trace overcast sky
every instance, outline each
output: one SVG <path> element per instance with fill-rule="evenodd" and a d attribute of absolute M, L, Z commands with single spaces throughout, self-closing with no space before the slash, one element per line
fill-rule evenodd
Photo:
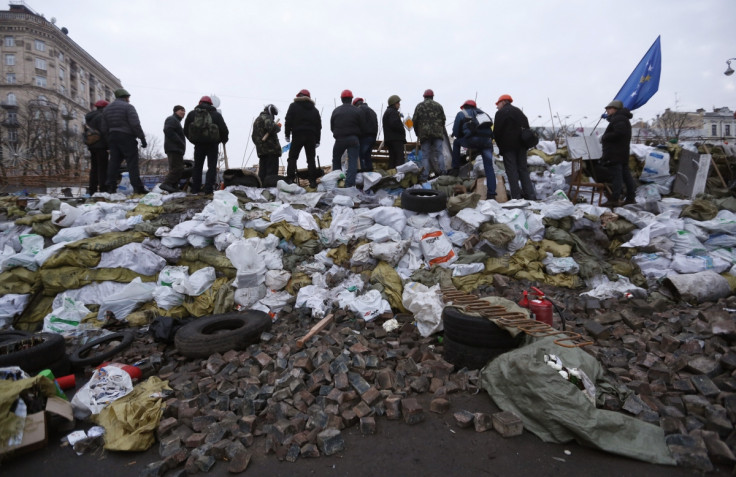
<path fill-rule="evenodd" d="M 323 117 L 323 138 L 318 153 L 322 165 L 330 165 L 332 142 L 328 119 L 344 88 L 363 98 L 381 115 L 391 94 L 401 96 L 402 113 L 411 115 L 425 88 L 432 88 L 451 122 L 464 100 L 476 97 L 479 107 L 495 114 L 495 102 L 500 94 L 510 94 L 535 126 L 550 126 L 550 111 L 565 122 L 593 126 L 657 36 L 661 34 L 662 68 L 659 92 L 633 115 L 648 121 L 668 107 L 682 111 L 726 106 L 736 110 L 736 76 L 725 77 L 726 59 L 736 56 L 736 0 L 642 0 L 434 1 L 251 1 L 129 0 L 121 1 L 65 0 L 26 0 L 26 5 L 70 31 L 68 35 L 122 81 L 139 113 L 145 133 L 162 138 L 163 121 L 177 103 L 191 110 L 203 94 L 216 94 L 221 100 L 220 108 L 231 132 L 227 150 L 230 168 L 258 163 L 249 137 L 251 123 L 268 102 L 278 106 L 281 119 L 299 89 L 309 88 Z M 192 157 L 193 148 L 190 144 L 185 157 Z M 305 167 L 303 152 L 299 167 Z"/>

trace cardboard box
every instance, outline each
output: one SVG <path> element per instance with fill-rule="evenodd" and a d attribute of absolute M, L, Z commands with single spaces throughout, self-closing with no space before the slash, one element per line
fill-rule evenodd
<path fill-rule="evenodd" d="M 70 403 L 58 397 L 54 396 L 49 398 L 44 412 L 39 412 L 27 415 L 22 440 L 19 445 L 3 449 L 0 453 L 3 457 L 7 457 L 21 454 L 40 449 L 46 446 L 48 442 L 48 422 L 49 418 L 61 418 L 65 421 L 74 422 L 73 409 Z"/>

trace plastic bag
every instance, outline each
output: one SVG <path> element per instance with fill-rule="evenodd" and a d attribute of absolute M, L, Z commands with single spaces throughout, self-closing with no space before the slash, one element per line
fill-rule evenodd
<path fill-rule="evenodd" d="M 199 296 L 212 286 L 216 278 L 215 270 L 214 267 L 205 267 L 191 274 L 190 276 L 176 282 L 171 287 L 176 291 L 191 296 Z"/>
<path fill-rule="evenodd" d="M 137 277 L 127 285 L 119 292 L 108 297 L 100 306 L 97 318 L 101 321 L 105 320 L 105 315 L 107 311 L 111 311 L 117 320 L 122 320 L 135 310 L 138 305 L 149 301 L 153 299 L 153 292 L 155 285 L 151 283 L 143 283 L 139 277 Z"/>
<path fill-rule="evenodd" d="M 442 312 L 444 305 L 438 293 L 440 288 L 439 284 L 430 288 L 418 282 L 410 282 L 404 288 L 402 295 L 402 303 L 406 309 L 413 313 L 416 320 L 418 330 L 423 337 L 427 337 L 434 333 L 443 330 L 442 316 Z"/>
<path fill-rule="evenodd" d="M 453 248 L 452 244 L 442 231 L 438 230 L 424 229 L 421 233 L 420 246 L 426 262 L 430 267 L 434 265 L 442 266 L 447 268 L 450 264 L 456 262 L 458 257 Z"/>
<path fill-rule="evenodd" d="M 184 295 L 175 291 L 169 286 L 157 286 L 153 291 L 152 295 L 158 307 L 165 310 L 169 310 L 184 303 Z"/>
<path fill-rule="evenodd" d="M 73 409 L 75 418 L 80 419 L 85 419 L 92 414 L 97 415 L 112 402 L 130 393 L 133 389 L 132 381 L 130 376 L 127 372 L 120 368 L 112 366 L 105 366 L 96 369 L 88 382 L 74 394 L 71 402 Z"/>
<path fill-rule="evenodd" d="M 55 309 L 44 318 L 43 331 L 63 334 L 77 330 L 79 324 L 90 311 L 82 302 L 73 299 L 64 294 L 62 297 L 62 306 Z"/>

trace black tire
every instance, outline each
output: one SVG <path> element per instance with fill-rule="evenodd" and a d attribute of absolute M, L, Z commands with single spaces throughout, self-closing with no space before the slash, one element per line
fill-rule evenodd
<path fill-rule="evenodd" d="M 66 357 L 66 350 L 64 337 L 59 334 L 53 333 L 39 333 L 18 340 L 6 342 L 0 345 L 0 367 L 14 366 L 18 366 L 29 374 L 33 375 L 44 369 L 52 368 L 55 363 L 62 362 Z"/>
<path fill-rule="evenodd" d="M 223 181 L 226 186 L 235 186 L 239 185 L 249 187 L 262 187 L 262 185 L 259 177 L 250 171 L 245 171 L 238 169 L 226 169 L 223 174 Z"/>
<path fill-rule="evenodd" d="M 523 339 L 522 332 L 515 337 L 486 318 L 465 314 L 458 308 L 452 306 L 448 306 L 443 309 L 442 316 L 445 336 L 451 338 L 454 342 L 464 344 L 469 346 L 495 348 L 514 348 L 518 347 Z"/>
<path fill-rule="evenodd" d="M 134 332 L 116 332 L 94 340 L 78 348 L 70 357 L 70 361 L 73 367 L 77 369 L 81 369 L 88 366 L 96 366 L 100 364 L 128 348 L 132 344 L 134 337 Z M 106 346 L 102 352 L 98 352 L 95 348 L 102 344 L 113 342 L 118 340 L 120 344 L 108 349 Z"/>
<path fill-rule="evenodd" d="M 401 207 L 406 210 L 423 213 L 439 212 L 446 209 L 447 203 L 447 196 L 444 192 L 431 189 L 423 189 L 416 188 L 404 190 L 401 195 Z"/>
<path fill-rule="evenodd" d="M 181 355 L 191 358 L 205 358 L 215 353 L 220 353 L 232 350 L 242 350 L 259 339 L 261 333 L 269 329 L 272 324 L 270 316 L 265 312 L 254 310 L 248 310 L 242 313 L 230 313 L 208 316 L 197 319 L 179 329 L 175 337 L 175 346 Z"/>
<path fill-rule="evenodd" d="M 0 346 L 22 339 L 25 339 L 33 335 L 33 333 L 17 330 L 5 330 L 0 332 Z"/>
<path fill-rule="evenodd" d="M 515 348 L 490 348 L 469 346 L 455 341 L 445 335 L 443 342 L 443 357 L 445 361 L 454 365 L 456 369 L 468 368 L 470 370 L 480 369 L 493 359 Z"/>

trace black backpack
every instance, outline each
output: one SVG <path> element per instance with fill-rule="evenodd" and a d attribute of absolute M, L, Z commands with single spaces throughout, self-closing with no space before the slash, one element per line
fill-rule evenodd
<path fill-rule="evenodd" d="M 219 127 L 212 120 L 211 114 L 207 109 L 201 108 L 195 108 L 193 111 L 193 119 L 188 128 L 188 136 L 191 142 L 195 143 L 199 142 L 206 143 L 216 143 L 220 141 Z"/>

